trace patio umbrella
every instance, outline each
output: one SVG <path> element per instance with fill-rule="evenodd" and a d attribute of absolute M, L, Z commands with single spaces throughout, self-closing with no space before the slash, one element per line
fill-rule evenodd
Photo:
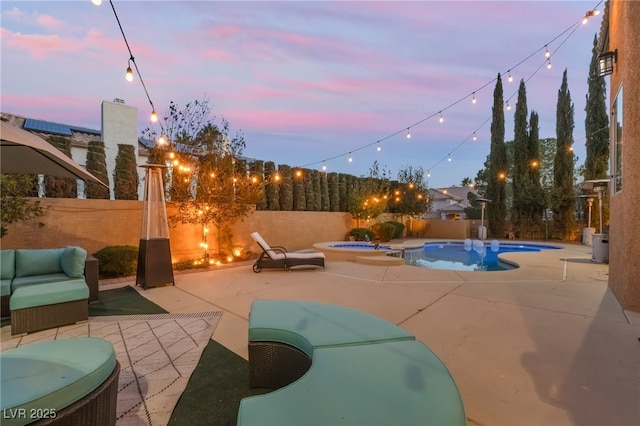
<path fill-rule="evenodd" d="M 0 122 L 0 137 L 1 141 L 0 150 L 0 173 L 28 173 L 79 179 L 94 182 L 106 186 L 106 185 L 67 156 L 43 139 L 31 133 L 4 122 Z"/>

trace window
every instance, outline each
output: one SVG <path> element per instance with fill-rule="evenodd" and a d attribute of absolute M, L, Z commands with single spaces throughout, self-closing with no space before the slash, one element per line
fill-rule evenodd
<path fill-rule="evenodd" d="M 612 109 L 611 113 L 612 119 L 611 121 L 612 127 L 611 137 L 612 136 L 611 144 L 613 152 L 611 156 L 612 160 L 611 168 L 613 176 L 613 194 L 622 191 L 623 152 L 623 89 L 621 87 L 612 105 Z"/>

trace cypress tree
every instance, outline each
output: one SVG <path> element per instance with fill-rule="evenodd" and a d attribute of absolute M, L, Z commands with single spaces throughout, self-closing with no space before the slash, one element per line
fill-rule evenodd
<path fill-rule="evenodd" d="M 260 185 L 259 198 L 258 202 L 256 204 L 256 210 L 267 210 L 268 206 L 267 201 L 266 191 L 266 187 L 264 184 L 265 180 L 264 161 L 260 160 L 254 160 L 250 166 L 250 170 L 252 178 L 255 178 Z"/>
<path fill-rule="evenodd" d="M 139 181 L 136 166 L 134 146 L 125 144 L 118 144 L 118 151 L 115 162 L 114 179 L 114 198 L 117 200 L 138 200 L 138 185 Z"/>
<path fill-rule="evenodd" d="M 292 178 L 291 167 L 283 164 L 278 166 L 278 173 L 280 176 L 279 197 L 280 199 L 280 210 L 287 211 L 293 210 L 293 183 Z"/>
<path fill-rule="evenodd" d="M 267 183 L 265 187 L 267 206 L 268 210 L 273 211 L 277 211 L 281 210 L 280 208 L 279 193 L 279 182 L 276 181 L 275 177 L 277 172 L 276 171 L 275 163 L 271 161 L 267 161 L 264 165 L 264 169 L 265 179 Z"/>
<path fill-rule="evenodd" d="M 554 178 L 552 195 L 553 199 L 552 204 L 554 215 L 554 222 L 563 239 L 570 239 L 575 219 L 574 215 L 576 198 L 573 183 L 574 164 L 573 141 L 574 119 L 574 108 L 568 87 L 567 76 L 567 70 L 565 69 L 560 90 L 558 92 L 558 97 L 556 117 L 556 154 L 554 160 Z"/>
<path fill-rule="evenodd" d="M 45 196 L 51 198 L 77 198 L 77 184 L 76 179 L 70 178 L 49 176 L 45 176 L 44 182 L 45 184 Z M 58 136 L 49 136 L 48 142 L 71 159 L 71 144 L 69 139 Z"/>
<path fill-rule="evenodd" d="M 305 177 L 303 176 L 304 172 L 300 169 L 295 170 L 295 175 L 293 179 L 293 210 L 298 211 L 302 211 L 306 210 L 306 198 L 304 181 Z"/>
<path fill-rule="evenodd" d="M 527 188 L 525 192 L 528 196 L 528 216 L 527 214 L 528 227 L 531 232 L 536 232 L 541 231 L 543 215 L 548 203 L 547 202 L 541 181 L 541 168 L 539 130 L 539 116 L 534 110 L 531 112 L 529 128 L 530 130 L 527 149 L 527 154 L 530 165 L 528 172 Z"/>
<path fill-rule="evenodd" d="M 343 212 L 347 212 L 347 188 L 348 184 L 347 179 L 348 175 L 342 173 L 338 175 L 338 181 L 339 203 L 339 211 Z"/>
<path fill-rule="evenodd" d="M 320 177 L 320 181 L 321 203 L 321 211 L 330 211 L 330 206 L 329 189 L 328 184 L 327 173 L 322 173 Z"/>
<path fill-rule="evenodd" d="M 304 182 L 306 209 L 308 211 L 314 211 L 315 195 L 313 189 L 313 175 L 317 173 L 317 171 L 308 169 L 306 171 L 305 169 Z"/>
<path fill-rule="evenodd" d="M 335 173 L 329 173 L 328 176 L 329 195 L 330 201 L 330 211 L 334 212 L 338 212 L 340 208 L 339 199 L 340 194 L 339 193 L 339 189 L 338 174 L 334 172 Z"/>
<path fill-rule="evenodd" d="M 585 180 L 600 179 L 607 178 L 609 154 L 609 124 L 606 103 L 606 85 L 604 77 L 598 76 L 598 65 L 597 36 L 594 36 L 593 46 L 588 79 L 588 93 L 586 97 L 585 113 L 586 155 L 584 174 Z M 599 227 L 599 209 L 592 209 L 592 226 Z M 603 209 L 604 223 L 608 222 L 608 205 L 604 204 Z"/>
<path fill-rule="evenodd" d="M 524 235 L 526 219 L 528 215 L 528 196 L 527 192 L 530 165 L 530 161 L 527 148 L 529 140 L 528 122 L 527 121 L 528 112 L 525 83 L 522 79 L 520 83 L 514 118 L 514 131 L 513 152 L 512 175 L 513 199 L 512 212 L 511 216 L 515 231 L 521 236 Z"/>
<path fill-rule="evenodd" d="M 494 103 L 492 109 L 491 138 L 491 146 L 489 160 L 489 173 L 487 185 L 487 196 L 491 201 L 487 208 L 488 226 L 492 235 L 499 238 L 504 235 L 505 228 L 506 206 L 506 183 L 508 164 L 505 142 L 504 117 L 504 103 L 502 81 L 499 73 L 494 91 Z"/>
<path fill-rule="evenodd" d="M 89 141 L 86 159 L 86 169 L 107 186 L 105 187 L 93 182 L 87 182 L 85 192 L 86 199 L 109 199 L 110 197 L 108 175 L 106 163 L 104 142 L 100 141 Z"/>
<path fill-rule="evenodd" d="M 312 211 L 322 211 L 321 179 L 324 172 L 315 172 L 312 177 L 312 182 L 313 198 L 314 202 Z"/>

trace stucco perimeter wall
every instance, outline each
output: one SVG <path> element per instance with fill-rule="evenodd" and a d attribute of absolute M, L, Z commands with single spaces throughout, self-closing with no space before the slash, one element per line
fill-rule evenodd
<path fill-rule="evenodd" d="M 621 87 L 623 88 L 623 184 L 622 191 L 611 196 L 609 255 L 610 262 L 609 271 L 609 286 L 624 309 L 640 312 L 640 230 L 640 164 L 640 103 L 638 99 L 640 92 L 640 79 L 637 74 L 640 69 L 640 1 L 611 1 L 609 12 L 609 50 L 618 50 L 618 58 L 610 81 L 611 93 L 607 95 L 609 100 L 613 102 Z"/>
<path fill-rule="evenodd" d="M 11 224 L 7 235 L 0 240 L 2 249 L 29 248 L 53 248 L 75 245 L 83 247 L 91 254 L 107 246 L 124 245 L 139 246 L 142 201 L 63 199 L 39 199 L 46 210 L 46 214 L 34 221 Z M 269 244 L 285 246 L 289 251 L 311 248 L 315 242 L 344 240 L 347 232 L 355 225 L 349 213 L 270 211 L 256 211 L 233 228 L 233 245 L 240 249 L 248 249 L 255 253 L 260 251 L 249 235 L 257 230 Z M 192 259 L 202 255 L 202 226 L 179 225 L 170 229 L 170 238 L 173 261 Z M 215 253 L 217 236 L 213 228 L 207 238 L 211 253 Z M 169 215 L 175 207 L 169 203 L 167 209 Z M 45 223 L 43 227 L 36 226 L 37 222 Z"/>

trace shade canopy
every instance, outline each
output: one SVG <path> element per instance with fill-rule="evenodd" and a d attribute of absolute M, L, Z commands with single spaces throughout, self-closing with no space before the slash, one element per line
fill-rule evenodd
<path fill-rule="evenodd" d="M 0 173 L 21 173 L 40 174 L 52 176 L 73 178 L 96 183 L 108 187 L 97 178 L 45 140 L 31 133 L 4 122 L 0 122 L 0 137 L 1 141 L 0 150 Z"/>

